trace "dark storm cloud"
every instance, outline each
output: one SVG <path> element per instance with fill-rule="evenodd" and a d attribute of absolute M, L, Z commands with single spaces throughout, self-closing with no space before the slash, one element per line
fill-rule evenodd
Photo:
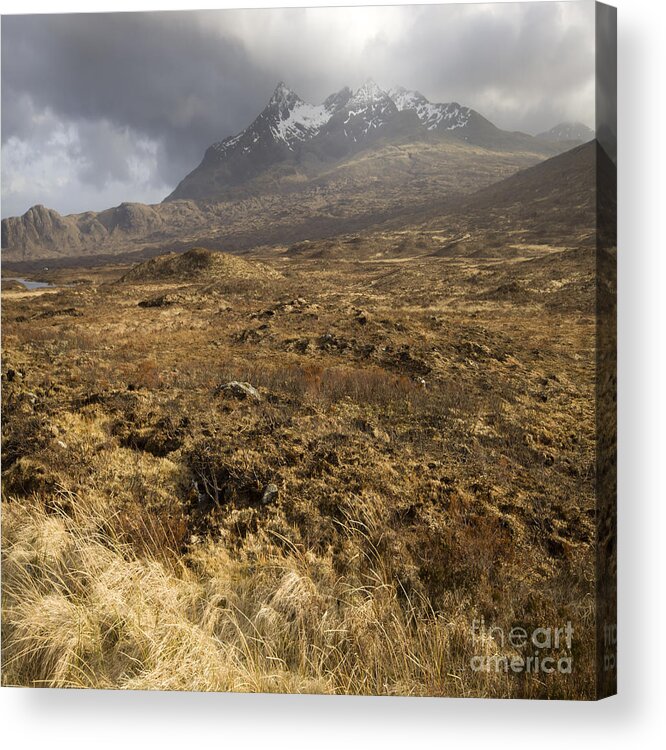
<path fill-rule="evenodd" d="M 26 16 L 2 18 L 2 138 L 5 143 L 12 135 L 27 136 L 32 126 L 21 111 L 30 106 L 76 121 L 105 121 L 162 142 L 166 156 L 160 163 L 160 176 L 170 183 L 182 177 L 183 169 L 191 168 L 205 146 L 240 127 L 257 112 L 257 92 L 270 93 L 273 77 L 256 69 L 238 40 L 204 31 L 193 14 L 170 13 L 138 14 Z"/>
<path fill-rule="evenodd" d="M 3 215 L 25 211 L 35 201 L 70 211 L 104 207 L 104 201 L 158 200 L 198 163 L 207 145 L 245 127 L 266 103 L 277 80 L 282 79 L 309 101 L 320 101 L 343 85 L 357 86 L 369 75 L 384 86 L 401 85 L 418 89 L 434 101 L 455 100 L 475 108 L 502 127 L 537 132 L 567 118 L 593 122 L 593 6 L 592 2 L 335 8 L 2 17 L 2 53 Z"/>

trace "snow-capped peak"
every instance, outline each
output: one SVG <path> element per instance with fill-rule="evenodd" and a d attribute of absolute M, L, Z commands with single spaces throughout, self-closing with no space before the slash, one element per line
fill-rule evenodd
<path fill-rule="evenodd" d="M 284 106 L 282 105 L 292 106 L 296 103 L 302 101 L 299 96 L 288 87 L 284 82 L 280 81 L 276 87 L 269 102 L 269 107 L 273 105 Z"/>
<path fill-rule="evenodd" d="M 387 93 L 380 88 L 372 79 L 368 79 L 353 95 L 350 101 L 356 104 L 361 103 L 374 103 L 389 98 Z"/>
<path fill-rule="evenodd" d="M 372 132 L 381 130 L 399 110 L 413 110 L 428 129 L 440 128 L 450 130 L 466 126 L 471 111 L 455 103 L 445 104 L 432 104 L 420 92 L 399 88 L 392 89 L 389 94 L 379 87 L 372 79 L 368 79 L 353 93 L 346 87 L 326 99 L 322 104 L 314 105 L 306 103 L 282 81 L 278 83 L 266 107 L 250 126 L 240 133 L 213 145 L 218 158 L 225 158 L 231 154 L 240 155 L 250 154 L 261 148 L 269 148 L 276 144 L 285 145 L 293 152 L 299 143 L 312 139 L 323 130 L 335 115 L 340 114 L 339 120 L 345 137 L 356 142 Z"/>
<path fill-rule="evenodd" d="M 266 108 L 246 130 L 236 136 L 229 138 L 213 146 L 219 155 L 225 156 L 232 150 L 236 153 L 247 154 L 259 147 L 265 147 L 275 143 L 285 145 L 293 151 L 297 143 L 313 138 L 339 109 L 345 105 L 351 96 L 350 90 L 345 88 L 327 98 L 323 104 L 313 105 L 305 102 L 281 80 L 277 85 Z"/>
<path fill-rule="evenodd" d="M 346 85 L 344 88 L 328 97 L 324 102 L 324 108 L 332 114 L 344 106 L 352 98 L 352 92 Z"/>
<path fill-rule="evenodd" d="M 275 140 L 284 142 L 292 149 L 294 141 L 302 141 L 315 135 L 330 118 L 330 114 L 323 105 L 310 105 L 300 100 L 287 111 L 281 112 L 277 121 L 271 123 L 271 132 Z"/>
<path fill-rule="evenodd" d="M 389 90 L 388 94 L 400 111 L 412 109 L 423 103 L 428 103 L 426 98 L 419 91 L 411 91 L 402 87 L 396 87 Z"/>
<path fill-rule="evenodd" d="M 402 87 L 397 87 L 390 90 L 389 94 L 399 111 L 410 110 L 415 112 L 424 126 L 430 130 L 437 128 L 452 130 L 463 127 L 468 123 L 471 112 L 470 108 L 464 107 L 455 102 L 442 104 L 432 103 L 420 92 L 406 89 Z"/>
<path fill-rule="evenodd" d="M 370 132 L 381 130 L 397 112 L 396 106 L 385 91 L 380 88 L 372 79 L 368 79 L 349 99 L 344 108 L 345 119 L 342 123 L 344 136 L 349 139 L 357 142 L 365 138 Z"/>

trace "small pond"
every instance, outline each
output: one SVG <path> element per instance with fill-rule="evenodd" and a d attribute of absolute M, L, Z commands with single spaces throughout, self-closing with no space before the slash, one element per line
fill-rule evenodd
<path fill-rule="evenodd" d="M 2 281 L 16 281 L 20 283 L 26 287 L 26 289 L 31 290 L 46 288 L 52 288 L 56 286 L 49 282 L 43 282 L 30 280 L 25 278 L 17 277 L 3 277 Z"/>

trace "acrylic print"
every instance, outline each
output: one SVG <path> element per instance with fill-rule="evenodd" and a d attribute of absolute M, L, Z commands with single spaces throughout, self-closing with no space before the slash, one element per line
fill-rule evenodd
<path fill-rule="evenodd" d="M 589 1 L 497 4 L 3 16 L 2 25 L 2 684 L 8 686 L 594 700 L 615 692 L 615 10 Z"/>

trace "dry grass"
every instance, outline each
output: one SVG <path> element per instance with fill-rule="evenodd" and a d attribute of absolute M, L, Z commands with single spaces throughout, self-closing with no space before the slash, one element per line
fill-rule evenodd
<path fill-rule="evenodd" d="M 234 560 L 217 544 L 202 545 L 185 565 L 169 566 L 151 557 L 138 557 L 129 546 L 98 530 L 104 525 L 97 508 L 78 507 L 76 522 L 63 514 L 50 514 L 34 503 L 29 509 L 17 503 L 5 506 L 3 532 L 4 685 L 142 689 L 426 695 L 515 695 L 515 683 L 481 674 L 470 680 L 460 667 L 474 654 L 498 654 L 496 643 L 489 641 L 472 651 L 467 636 L 470 602 L 452 596 L 447 618 L 398 595 L 386 560 L 371 552 L 362 579 L 340 579 L 329 561 L 292 547 L 283 553 L 265 557 L 266 540 L 252 539 L 246 560 Z M 347 517 L 339 531 L 358 551 L 367 547 L 368 527 Z M 543 688 L 536 679 L 516 694 L 540 696 Z"/>
<path fill-rule="evenodd" d="M 594 696 L 593 525 L 594 500 L 593 321 L 584 284 L 547 296 L 545 276 L 576 280 L 592 273 L 584 256 L 564 255 L 561 264 L 549 263 L 549 254 L 521 264 L 409 259 L 396 263 L 289 260 L 269 284 L 236 290 L 202 280 L 184 288 L 181 282 L 98 284 L 30 297 L 18 293 L 3 300 L 3 684 L 129 688 L 562 698 Z M 574 675 L 522 675 L 471 671 L 471 657 L 516 654 L 493 638 L 471 639 L 472 622 L 480 617 L 501 628 L 574 625 Z M 229 398 L 216 387 L 230 380 L 248 381 L 261 391 L 261 400 Z M 528 295 L 489 294 L 516 278 Z M 158 292 L 174 300 L 167 306 L 142 307 L 138 304 Z M 269 482 L 279 488 L 276 501 L 262 506 L 262 492 Z"/>

